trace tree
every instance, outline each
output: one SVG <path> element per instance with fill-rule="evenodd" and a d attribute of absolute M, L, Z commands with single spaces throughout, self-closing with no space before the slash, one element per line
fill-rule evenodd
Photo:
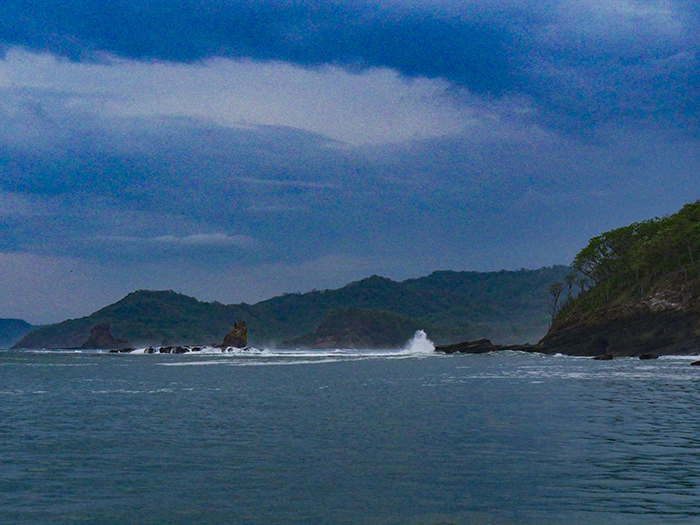
<path fill-rule="evenodd" d="M 587 245 L 576 256 L 572 264 L 574 272 L 587 278 L 576 283 L 567 276 L 564 280 L 570 291 L 577 283 L 582 293 L 568 301 L 566 307 L 567 315 L 576 310 L 584 311 L 604 305 L 621 298 L 634 296 L 643 297 L 661 280 L 682 274 L 686 281 L 700 276 L 700 200 L 686 205 L 674 215 L 647 220 L 609 231 L 592 238 Z M 549 296 L 550 311 L 555 298 L 551 290 Z"/>
<path fill-rule="evenodd" d="M 568 298 L 572 298 L 572 292 L 573 286 L 577 284 L 579 276 L 576 272 L 571 272 L 564 277 L 564 283 L 567 285 L 568 289 Z"/>
<path fill-rule="evenodd" d="M 561 282 L 557 282 L 552 284 L 547 287 L 547 292 L 546 297 L 549 309 L 551 316 L 553 322 L 555 318 L 558 310 L 559 300 L 564 288 L 564 286 Z"/>

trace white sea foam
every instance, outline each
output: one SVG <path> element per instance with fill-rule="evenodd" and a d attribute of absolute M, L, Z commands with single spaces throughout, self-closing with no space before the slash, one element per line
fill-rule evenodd
<path fill-rule="evenodd" d="M 193 362 L 185 361 L 173 363 L 160 363 L 159 366 L 174 367 L 208 365 L 214 364 L 238 367 L 278 366 L 311 365 L 330 363 L 341 361 L 339 358 L 333 358 L 323 357 L 319 359 L 307 360 L 303 359 L 281 360 L 243 360 L 227 361 L 223 360 L 209 361 L 197 361 Z"/>
<path fill-rule="evenodd" d="M 239 348 L 230 347 L 224 348 L 209 346 L 188 346 L 186 352 L 180 354 L 174 353 L 163 352 L 163 355 L 179 355 L 186 356 L 209 355 L 244 356 L 264 356 L 273 355 L 271 351 L 264 349 L 258 349 L 253 347 Z M 160 354 L 159 347 L 138 348 L 125 354 L 129 355 L 141 355 Z"/>
<path fill-rule="evenodd" d="M 173 363 L 161 363 L 165 366 L 177 366 L 223 364 L 230 364 L 236 366 L 250 366 L 329 363 L 344 360 L 391 359 L 403 359 L 435 355 L 433 343 L 427 339 L 425 332 L 419 330 L 414 337 L 402 350 L 339 349 L 315 350 L 292 350 L 286 349 L 264 350 L 234 350 L 222 353 L 220 349 L 215 348 L 182 354 L 184 356 L 207 356 L 206 360 L 198 359 L 194 361 L 187 359 Z M 234 359 L 210 359 L 215 356 Z"/>
<path fill-rule="evenodd" d="M 408 342 L 404 350 L 405 353 L 413 355 L 433 355 L 435 351 L 435 345 L 428 338 L 426 332 L 422 330 L 417 330 L 412 340 Z"/>

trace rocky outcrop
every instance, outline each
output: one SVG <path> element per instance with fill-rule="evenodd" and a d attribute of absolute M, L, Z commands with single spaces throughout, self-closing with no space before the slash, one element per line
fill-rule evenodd
<path fill-rule="evenodd" d="M 247 346 L 247 329 L 245 321 L 241 321 L 234 323 L 234 328 L 224 337 L 222 347 L 244 348 Z"/>
<path fill-rule="evenodd" d="M 210 348 L 219 348 L 224 353 L 240 349 L 248 351 L 252 349 L 247 346 L 247 330 L 246 323 L 242 321 L 234 324 L 234 328 L 225 336 L 222 345 L 214 345 Z M 151 346 L 144 349 L 142 353 L 149 354 L 184 354 L 194 352 L 199 352 L 203 350 L 202 345 L 192 346 L 182 346 L 165 345 L 157 347 Z M 127 353 L 133 351 L 133 349 L 118 350 L 114 349 L 109 353 Z"/>
<path fill-rule="evenodd" d="M 110 325 L 107 323 L 103 323 L 96 325 L 91 329 L 89 337 L 85 340 L 81 346 L 84 349 L 123 349 L 129 347 L 129 341 L 122 339 L 117 339 L 112 336 L 110 329 Z"/>
<path fill-rule="evenodd" d="M 639 300 L 630 300 L 621 304 L 597 309 L 584 315 L 579 314 L 565 319 L 558 319 L 549 332 L 539 343 L 542 352 L 548 354 L 561 353 L 566 355 L 593 356 L 609 355 L 646 358 L 663 355 L 692 355 L 700 353 L 700 315 L 696 295 L 682 286 L 656 291 Z"/>
<path fill-rule="evenodd" d="M 222 344 L 216 345 L 212 345 L 211 348 L 219 348 L 224 353 L 233 349 L 237 349 L 249 350 L 247 343 L 247 327 L 245 321 L 234 323 L 234 327 L 224 338 Z M 199 352 L 203 350 L 203 345 L 198 345 L 194 346 L 190 345 L 182 346 L 177 346 L 169 344 L 165 344 L 162 346 L 151 346 L 144 349 L 144 353 L 149 354 L 182 354 L 194 352 Z"/>
<path fill-rule="evenodd" d="M 460 353 L 478 354 L 490 352 L 501 349 L 500 347 L 495 345 L 488 339 L 482 339 L 475 341 L 469 341 L 448 345 L 436 346 L 436 351 L 447 354 Z"/>
<path fill-rule="evenodd" d="M 440 353 L 449 354 L 455 354 L 459 353 L 468 354 L 482 354 L 492 352 L 508 350 L 514 351 L 535 352 L 539 352 L 540 350 L 538 345 L 525 344 L 521 345 L 501 345 L 493 344 L 489 339 L 480 339 L 482 340 L 460 342 L 455 344 L 435 346 L 435 351 Z"/>
<path fill-rule="evenodd" d="M 148 354 L 184 354 L 201 352 L 207 349 L 217 349 L 224 353 L 230 353 L 242 351 L 250 354 L 261 353 L 264 351 L 250 347 L 240 348 L 230 347 L 212 346 L 208 347 L 204 346 L 165 346 L 155 347 L 151 346 L 137 352 L 134 348 L 118 349 L 113 349 L 108 352 L 111 353 L 130 353 L 134 352 Z"/>

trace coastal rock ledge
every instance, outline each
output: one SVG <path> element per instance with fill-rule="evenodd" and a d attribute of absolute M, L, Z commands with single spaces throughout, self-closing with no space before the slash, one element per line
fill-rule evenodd
<path fill-rule="evenodd" d="M 493 344 L 489 339 L 482 339 L 474 341 L 467 341 L 454 344 L 436 346 L 435 351 L 439 353 L 450 354 L 460 353 L 471 354 L 482 354 L 492 352 L 505 350 L 531 352 L 540 352 L 539 346 L 530 344 L 516 345 L 501 345 Z"/>

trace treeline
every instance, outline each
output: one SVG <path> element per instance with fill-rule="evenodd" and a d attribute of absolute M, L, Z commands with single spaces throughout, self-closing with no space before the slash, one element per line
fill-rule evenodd
<path fill-rule="evenodd" d="M 686 281 L 694 279 L 700 274 L 700 201 L 685 205 L 678 213 L 665 217 L 652 219 L 615 229 L 592 238 L 586 247 L 577 254 L 572 264 L 581 293 L 561 303 L 561 307 L 555 310 L 556 320 L 578 311 L 586 311 L 619 301 L 644 296 L 661 280 L 670 277 L 680 277 Z M 549 296 L 551 305 L 554 290 L 550 287 Z"/>

